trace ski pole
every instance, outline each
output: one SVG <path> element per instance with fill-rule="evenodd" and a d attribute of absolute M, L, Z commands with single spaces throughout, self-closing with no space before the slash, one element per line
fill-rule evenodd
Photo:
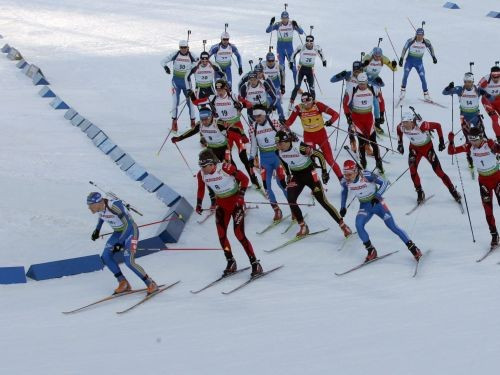
<path fill-rule="evenodd" d="M 93 181 L 89 181 L 89 185 L 90 184 L 94 186 L 107 195 L 116 200 L 121 200 L 124 204 L 127 209 L 129 209 L 134 212 L 141 216 L 143 216 L 144 215 L 140 212 L 130 204 L 125 201 L 126 200 L 121 199 L 114 193 L 110 191 L 106 191 L 94 182 Z"/>
<path fill-rule="evenodd" d="M 411 26 L 414 30 L 416 33 L 416 29 L 412 22 L 409 18 L 408 16 L 407 19 Z M 425 25 L 425 22 L 424 23 Z"/>
<path fill-rule="evenodd" d="M 360 139 L 364 140 L 369 143 L 373 143 L 378 145 L 378 146 L 391 151 L 395 152 L 395 150 L 393 148 L 387 147 L 378 143 L 379 142 L 374 142 L 358 134 L 357 133 L 357 137 Z M 331 126 L 339 130 L 348 134 L 350 134 L 350 132 L 338 127 L 334 125 Z"/>
<path fill-rule="evenodd" d="M 381 42 L 383 39 L 384 38 L 380 37 L 379 36 L 378 41 L 377 47 L 379 47 Z"/>
<path fill-rule="evenodd" d="M 159 155 L 167 141 L 172 131 L 172 128 L 171 128 L 168 133 L 163 142 L 161 146 L 157 152 L 157 156 L 159 156 Z"/>
<path fill-rule="evenodd" d="M 215 251 L 224 250 L 221 248 L 202 248 L 204 247 L 196 248 L 194 247 L 190 248 L 186 247 L 184 248 L 139 248 L 135 250 L 138 251 L 197 251 L 195 250 L 202 251 Z"/>
<path fill-rule="evenodd" d="M 138 228 L 140 228 L 158 224 L 170 221 L 180 220 L 184 220 L 183 219 L 182 215 L 181 215 L 174 217 L 170 217 L 160 221 L 157 221 L 141 225 L 138 225 Z M 98 237 L 104 238 L 104 237 L 112 234 L 116 232 L 109 232 L 101 235 Z"/>
<path fill-rule="evenodd" d="M 397 53 L 393 43 L 388 33 L 387 27 L 385 27 L 385 29 L 386 35 L 387 35 L 393 50 L 395 54 L 398 61 L 399 61 L 399 57 Z"/>
<path fill-rule="evenodd" d="M 459 173 L 459 177 L 461 184 L 463 194 L 467 212 L 469 224 L 470 226 L 472 237 L 473 242 L 476 243 L 475 238 L 471 221 L 469 209 L 465 191 L 463 181 L 459 164 L 458 157 L 456 161 L 457 165 L 457 168 Z"/>
<path fill-rule="evenodd" d="M 394 128 L 395 110 L 395 72 L 393 69 L 392 74 L 392 91 L 393 95 L 392 100 L 392 129 L 394 132 Z"/>
<path fill-rule="evenodd" d="M 180 103 L 184 103 L 182 104 L 183 106 L 179 114 L 177 117 L 178 118 L 179 118 L 183 111 L 185 106 L 186 106 L 187 102 L 186 98 Z M 170 113 L 174 112 L 176 110 L 175 108 L 171 110 Z"/>
<path fill-rule="evenodd" d="M 342 83 L 341 94 L 340 98 L 339 109 L 339 119 L 337 125 L 338 126 L 340 126 L 340 119 L 342 111 L 342 105 L 344 93 L 344 89 L 345 81 L 343 78 Z M 338 129 L 337 132 L 335 144 L 335 150 L 337 149 L 338 139 Z"/>
<path fill-rule="evenodd" d="M 314 71 L 313 70 L 313 75 L 317 85 L 318 85 L 319 90 L 321 94 L 322 96 L 323 94 L 321 87 L 317 78 Z"/>
<path fill-rule="evenodd" d="M 187 42 L 189 43 L 191 32 L 191 30 L 187 30 Z"/>
<path fill-rule="evenodd" d="M 259 201 L 245 201 L 245 203 L 252 204 L 266 204 L 270 205 L 275 204 L 281 205 L 298 206 L 315 206 L 315 204 L 307 203 L 298 203 L 280 202 L 275 202 L 275 203 Z"/>
<path fill-rule="evenodd" d="M 189 165 L 189 164 L 181 151 L 177 143 L 174 143 L 174 145 L 177 149 L 179 153 L 184 161 L 187 167 L 193 176 L 194 177 L 196 177 L 196 175 L 193 171 Z"/>
<path fill-rule="evenodd" d="M 452 92 L 451 99 L 452 103 L 451 108 L 451 112 L 452 120 L 451 118 L 452 128 L 452 132 L 454 132 L 454 96 Z M 452 166 L 454 161 L 454 159 L 452 156 Z M 458 159 L 457 162 L 458 164 Z"/>
<path fill-rule="evenodd" d="M 391 148 L 392 150 L 393 146 L 393 145 L 391 133 L 387 118 L 386 114 L 384 111 L 384 116 L 386 120 L 386 123 L 389 137 Z"/>

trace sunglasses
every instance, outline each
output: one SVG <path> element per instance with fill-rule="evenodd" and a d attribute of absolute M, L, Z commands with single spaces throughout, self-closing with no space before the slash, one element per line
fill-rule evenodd
<path fill-rule="evenodd" d="M 221 40 L 223 41 L 229 41 L 229 39 L 228 38 L 224 38 L 224 39 Z"/>
<path fill-rule="evenodd" d="M 203 61 L 204 60 L 210 60 L 208 58 L 204 57 L 200 59 Z"/>
<path fill-rule="evenodd" d="M 313 43 L 313 40 L 311 39 L 306 39 L 306 43 Z"/>
<path fill-rule="evenodd" d="M 312 97 L 307 97 L 305 98 L 301 98 L 301 102 L 303 103 L 308 102 L 312 102 L 313 98 L 312 100 Z"/>

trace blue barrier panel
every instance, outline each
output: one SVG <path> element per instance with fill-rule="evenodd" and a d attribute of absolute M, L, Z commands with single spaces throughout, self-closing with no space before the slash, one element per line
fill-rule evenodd
<path fill-rule="evenodd" d="M 26 76 L 31 67 L 31 64 L 27 64 L 22 68 L 22 71 Z"/>
<path fill-rule="evenodd" d="M 114 162 L 116 162 L 125 155 L 125 152 L 118 146 L 114 148 L 113 149 L 108 155 Z"/>
<path fill-rule="evenodd" d="M 39 92 L 39 96 L 46 98 L 52 98 L 56 96 L 55 94 L 48 86 L 44 86 Z"/>
<path fill-rule="evenodd" d="M 81 257 L 31 265 L 26 275 L 32 279 L 37 280 L 43 280 L 79 274 L 83 273 L 92 272 L 103 269 L 104 265 L 99 255 L 91 255 L 87 256 Z"/>
<path fill-rule="evenodd" d="M 24 267 L 20 266 L 21 267 L 0 267 L 0 284 L 9 284 L 22 283 L 26 283 L 26 278 L 25 271 Z"/>
<path fill-rule="evenodd" d="M 32 81 L 35 86 L 38 85 L 49 85 L 49 83 L 45 78 L 40 72 L 39 72 L 35 74 L 32 80 Z"/>
<path fill-rule="evenodd" d="M 179 194 L 168 186 L 169 185 L 163 184 L 156 192 L 156 196 L 164 203 L 168 206 L 170 206 L 176 201 L 180 198 Z"/>
<path fill-rule="evenodd" d="M 138 249 L 161 249 L 166 247 L 162 240 L 158 237 L 154 237 L 138 241 Z M 158 252 L 158 250 L 138 250 L 136 253 L 135 259 Z M 122 251 L 114 254 L 114 259 L 119 263 L 124 263 L 123 253 Z"/>
<path fill-rule="evenodd" d="M 148 174 L 143 181 L 142 186 L 145 190 L 151 193 L 152 193 L 159 189 L 163 184 L 163 182 L 161 181 L 153 175 L 152 174 Z"/>
<path fill-rule="evenodd" d="M 27 65 L 26 59 L 25 61 L 24 58 L 20 60 L 16 65 L 17 68 L 22 69 L 23 69 L 25 65 Z"/>
<path fill-rule="evenodd" d="M 26 69 L 23 69 L 23 73 L 29 77 L 29 78 L 33 79 L 33 78 L 36 74 L 40 72 L 43 76 L 43 72 L 42 74 L 41 71 L 39 67 L 33 64 L 29 64 Z"/>
<path fill-rule="evenodd" d="M 492 11 L 490 11 L 487 15 L 487 17 L 498 18 L 500 18 L 500 12 Z"/>
<path fill-rule="evenodd" d="M 98 127 L 93 124 L 92 125 L 88 127 L 86 131 L 85 131 L 87 135 L 90 139 L 92 139 L 101 131 Z"/>
<path fill-rule="evenodd" d="M 72 118 L 71 121 L 70 121 L 73 126 L 79 126 L 85 119 L 84 117 L 79 114 L 78 114 Z"/>
<path fill-rule="evenodd" d="M 148 174 L 146 170 L 143 167 L 136 163 L 130 168 L 126 171 L 126 174 L 131 178 L 136 181 L 140 181 L 144 179 Z"/>
<path fill-rule="evenodd" d="M 121 170 L 126 171 L 135 164 L 135 162 L 133 158 L 130 155 L 126 154 L 115 163 L 120 167 Z"/>
<path fill-rule="evenodd" d="M 7 44 L 5 44 L 1 49 L 0 51 L 3 53 L 8 53 L 10 51 L 11 47 Z"/>
<path fill-rule="evenodd" d="M 75 109 L 71 108 L 67 110 L 64 116 L 65 119 L 70 120 L 74 118 L 78 113 Z"/>
<path fill-rule="evenodd" d="M 107 135 L 101 131 L 101 132 L 96 135 L 92 141 L 96 147 L 99 147 L 102 143 L 108 139 Z"/>
<path fill-rule="evenodd" d="M 168 215 L 165 216 L 165 218 L 169 217 L 173 217 L 177 216 L 183 219 L 168 221 L 161 224 L 158 230 L 157 234 L 163 242 L 168 243 L 172 243 L 177 242 L 180 237 L 185 224 L 190 217 L 193 211 L 193 208 L 187 201 L 183 196 L 173 204 L 170 209 Z"/>
<path fill-rule="evenodd" d="M 456 3 L 450 2 L 446 2 L 443 6 L 444 8 L 451 9 L 460 9 L 460 8 Z"/>
<path fill-rule="evenodd" d="M 116 144 L 108 138 L 102 143 L 97 147 L 103 152 L 103 153 L 108 154 L 116 147 Z"/>
<path fill-rule="evenodd" d="M 86 132 L 89 127 L 93 125 L 90 121 L 86 119 L 87 120 L 85 120 L 81 123 L 79 127 L 82 132 Z"/>
<path fill-rule="evenodd" d="M 57 110 L 64 109 L 68 109 L 70 108 L 63 100 L 56 96 L 52 101 L 50 104 L 53 108 Z"/>

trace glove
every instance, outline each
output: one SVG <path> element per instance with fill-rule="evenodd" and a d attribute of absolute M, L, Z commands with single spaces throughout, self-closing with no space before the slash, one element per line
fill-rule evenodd
<path fill-rule="evenodd" d="M 289 63 L 289 68 L 292 70 L 294 66 L 293 62 L 291 60 Z"/>
<path fill-rule="evenodd" d="M 434 65 L 435 64 L 437 64 L 437 58 L 436 57 L 432 57 Z"/>
<path fill-rule="evenodd" d="M 280 91 L 283 96 L 285 93 L 285 86 L 283 85 L 280 86 Z"/>
<path fill-rule="evenodd" d="M 236 205 L 242 206 L 243 207 L 245 205 L 244 198 L 246 190 L 245 188 L 240 188 L 237 195 Z"/>
<path fill-rule="evenodd" d="M 322 62 L 323 67 L 326 67 L 327 66 L 327 62 L 325 61 Z"/>
<path fill-rule="evenodd" d="M 270 21 L 270 25 L 273 25 L 275 22 L 275 17 L 272 17 Z"/>
<path fill-rule="evenodd" d="M 403 65 L 403 60 L 402 56 L 399 60 L 399 66 L 402 67 Z"/>
<path fill-rule="evenodd" d="M 454 133 L 452 132 L 451 131 L 448 135 L 448 139 L 450 143 L 450 144 L 454 143 Z"/>
<path fill-rule="evenodd" d="M 380 86 L 381 85 L 383 85 L 383 81 L 380 77 L 376 77 L 374 81 L 376 84 Z"/>
<path fill-rule="evenodd" d="M 171 138 L 172 143 L 178 143 L 176 142 L 180 141 L 180 137 L 175 136 Z"/>
<path fill-rule="evenodd" d="M 344 217 L 346 214 L 347 209 L 344 207 L 342 208 L 341 208 L 339 212 L 341 217 Z"/>
<path fill-rule="evenodd" d="M 404 154 L 404 147 L 402 143 L 398 143 L 397 149 L 400 154 Z"/>
<path fill-rule="evenodd" d="M 293 21 L 291 22 L 293 27 L 296 28 L 298 28 L 298 25 L 296 21 L 295 20 L 291 20 Z"/>
<path fill-rule="evenodd" d="M 189 89 L 187 91 L 187 96 L 193 101 L 197 99 L 195 94 L 193 90 Z"/>
<path fill-rule="evenodd" d="M 331 119 L 326 121 L 325 120 L 324 125 L 328 127 L 333 125 Z"/>
<path fill-rule="evenodd" d="M 446 147 L 444 141 L 444 139 L 442 138 L 440 138 L 439 141 L 438 149 L 440 152 L 444 150 Z"/>
<path fill-rule="evenodd" d="M 329 174 L 328 172 L 324 172 L 323 174 L 322 172 L 322 180 L 323 184 L 327 184 L 330 178 Z"/>
<path fill-rule="evenodd" d="M 346 116 L 346 118 L 348 125 L 352 125 L 353 124 L 352 119 L 350 113 L 347 113 Z"/>
<path fill-rule="evenodd" d="M 99 238 L 100 231 L 97 229 L 96 229 L 92 232 L 91 237 L 92 241 L 94 241 Z"/>
<path fill-rule="evenodd" d="M 113 248 L 112 252 L 114 253 L 117 252 L 121 251 L 123 248 L 123 244 L 118 243 L 114 245 Z"/>
<path fill-rule="evenodd" d="M 164 71 L 165 69 L 166 74 L 170 74 L 171 72 L 168 66 L 164 66 Z"/>
<path fill-rule="evenodd" d="M 378 197 L 374 197 L 370 202 L 372 206 L 372 207 L 376 205 L 376 204 L 380 202 L 379 198 Z"/>
<path fill-rule="evenodd" d="M 201 203 L 199 203 L 196 205 L 196 209 L 195 210 L 197 214 L 201 215 L 202 213 L 203 212 Z"/>
<path fill-rule="evenodd" d="M 242 103 L 238 102 L 235 102 L 234 105 L 235 109 L 238 109 L 236 110 L 240 111 L 244 108 L 243 107 Z"/>
<path fill-rule="evenodd" d="M 397 63 L 394 59 L 391 63 L 392 68 L 395 69 L 397 67 Z"/>
<path fill-rule="evenodd" d="M 370 61 L 369 60 L 365 60 L 362 62 L 362 66 L 365 67 L 369 65 Z"/>
<path fill-rule="evenodd" d="M 211 202 L 210 211 L 213 212 L 215 212 L 216 208 L 217 208 L 216 201 L 214 200 L 212 201 Z"/>
<path fill-rule="evenodd" d="M 238 74 L 241 76 L 243 72 L 243 70 L 241 66 L 238 68 Z"/>
<path fill-rule="evenodd" d="M 446 88 L 447 92 L 448 91 L 454 88 L 454 82 L 450 82 L 448 86 Z"/>

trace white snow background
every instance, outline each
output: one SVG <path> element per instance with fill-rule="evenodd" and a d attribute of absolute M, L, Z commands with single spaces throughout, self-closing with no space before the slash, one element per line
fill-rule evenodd
<path fill-rule="evenodd" d="M 130 295 L 75 315 L 65 316 L 60 313 L 106 295 L 116 286 L 108 270 L 48 281 L 0 286 L 0 374 L 333 374 L 493 374 L 498 371 L 499 333 L 499 257 L 495 254 L 479 265 L 474 261 L 487 249 L 490 240 L 476 181 L 472 181 L 463 155 L 458 156 L 476 239 L 472 244 L 468 221 L 424 159 L 419 170 L 425 192 L 437 196 L 410 216 L 405 215 L 417 199 L 408 173 L 384 196 L 397 221 L 423 251 L 433 249 L 415 280 L 411 276 L 414 261 L 404 245 L 376 217 L 366 226 L 379 253 L 400 250 L 397 254 L 339 279 L 334 274 L 360 262 L 366 253 L 359 239 L 352 239 L 340 253 L 336 251 L 342 239 L 340 230 L 319 206 L 309 208 L 307 221 L 312 230 L 331 227 L 329 231 L 272 254 L 262 252 L 294 236 L 280 234 L 285 224 L 261 236 L 254 234 L 272 219 L 272 210 L 264 205 L 248 213 L 246 231 L 265 269 L 283 263 L 286 267 L 228 297 L 219 293 L 241 283 L 248 276 L 241 274 L 196 296 L 188 292 L 218 277 L 226 262 L 219 252 L 162 252 L 138 260 L 156 281 L 166 283 L 181 279 L 182 283 L 122 317 L 114 314 L 140 298 Z M 248 60 L 265 56 L 270 38 L 264 31 L 273 15 L 279 18 L 282 2 L 137 1 L 18 1 L 0 0 L 0 34 L 30 62 L 40 66 L 55 92 L 98 126 L 148 170 L 195 203 L 196 184 L 170 141 L 158 158 L 155 154 L 170 126 L 170 76 L 166 76 L 159 63 L 191 29 L 191 52 L 200 53 L 203 39 L 216 43 L 226 21 L 248 71 Z M 129 178 L 93 145 L 87 137 L 63 118 L 63 111 L 54 111 L 27 78 L 3 55 L 0 59 L 0 170 L 2 189 L 0 208 L 1 266 L 14 266 L 100 253 L 105 242 L 88 239 L 97 219 L 86 209 L 85 196 L 92 189 L 87 180 L 96 181 L 141 208 L 146 215 L 137 224 L 160 219 L 167 207 Z M 472 60 L 477 82 L 498 58 L 500 20 L 484 17 L 490 10 L 500 10 L 498 0 L 460 1 L 461 10 L 444 10 L 442 1 L 357 1 L 289 1 L 289 13 L 306 31 L 313 24 L 317 43 L 323 47 L 329 66 L 315 69 L 322 89 L 317 98 L 338 109 L 341 85 L 328 83 L 330 76 L 349 67 L 362 51 L 369 52 L 381 37 L 385 56 L 395 57 L 384 31 L 386 26 L 399 54 L 405 40 L 415 34 L 405 17 L 417 24 L 426 20 L 426 35 L 434 45 L 439 64 L 424 58 L 431 97 L 448 106 L 447 110 L 420 102 L 420 83 L 415 72 L 410 75 L 406 103 L 414 106 L 426 120 L 441 122 L 445 135 L 451 130 L 451 99 L 439 94 L 451 80 L 458 84 Z M 213 221 L 198 225 L 194 213 L 177 246 L 219 246 Z M 405 155 L 388 153 L 387 176 L 393 180 L 407 167 L 407 140 Z M 196 136 L 179 144 L 194 169 L 200 148 Z M 456 163 L 445 152 L 438 153 L 444 169 L 461 191 Z M 384 95 L 391 120 L 392 73 L 384 67 Z M 340 189 L 333 174 L 326 196 L 338 207 Z M 230 230 L 234 253 L 241 267 L 248 265 L 246 256 Z M 358 204 L 353 203 L 345 219 L 352 228 Z M 137 287 L 142 283 L 122 266 L 131 283 Z M 250 188 L 246 198 L 261 201 L 261 196 Z M 187 109 L 182 115 L 181 130 L 188 127 Z M 485 118 L 487 134 L 493 136 L 490 118 Z M 142 231 L 142 239 L 156 233 L 154 228 Z M 403 74 L 396 72 L 396 96 Z M 291 89 L 291 77 L 287 68 L 287 96 Z M 455 107 L 455 131 L 459 127 L 458 111 Z M 343 151 L 338 159 L 341 164 L 347 156 Z"/>

